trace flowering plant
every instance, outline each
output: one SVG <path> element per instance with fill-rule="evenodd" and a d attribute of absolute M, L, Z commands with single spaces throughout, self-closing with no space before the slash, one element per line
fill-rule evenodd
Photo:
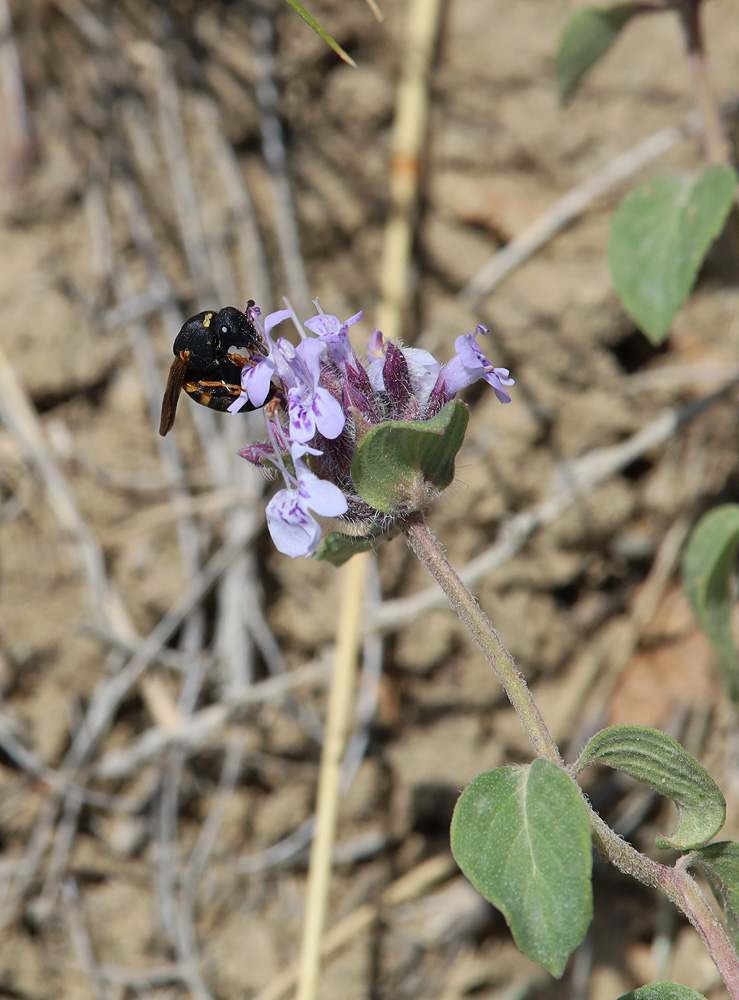
<path fill-rule="evenodd" d="M 696 925 L 733 998 L 739 1000 L 739 954 L 687 868 L 703 870 L 729 913 L 735 915 L 739 869 L 739 843 L 711 841 L 723 826 L 727 804 L 709 773 L 668 734 L 643 726 L 611 726 L 592 736 L 575 762 L 567 767 L 525 681 L 495 629 L 447 559 L 424 521 L 429 502 L 453 481 L 455 459 L 467 429 L 468 409 L 456 394 L 479 379 L 486 380 L 502 403 L 510 402 L 508 369 L 493 367 L 477 342 L 485 328 L 457 337 L 454 356 L 443 365 L 428 352 L 386 340 L 377 329 L 370 336 L 366 358 L 355 354 L 348 331 L 362 317 L 360 312 L 343 322 L 319 310 L 302 328 L 289 309 L 271 313 L 261 322 L 259 309 L 250 305 L 246 314 L 263 341 L 261 353 L 252 355 L 242 371 L 241 392 L 229 409 L 264 407 L 268 440 L 245 447 L 240 455 L 262 468 L 282 475 L 285 485 L 267 505 L 268 528 L 279 551 L 294 557 L 314 554 L 338 564 L 396 528 L 439 585 L 499 678 L 536 752 L 533 764 L 496 767 L 481 774 L 459 796 L 450 831 L 454 858 L 473 885 L 505 915 L 520 950 L 556 976 L 562 976 L 570 954 L 581 943 L 592 918 L 592 842 L 608 860 L 643 883 L 660 888 Z M 617 836 L 591 808 L 576 780 L 581 770 L 595 762 L 618 768 L 676 802 L 681 819 L 672 835 L 657 837 L 657 847 L 684 852 L 673 866 L 653 861 Z M 676 984 L 662 984 L 639 1000 L 695 1000 L 699 994 L 670 992 Z M 272 330 L 291 316 L 302 338 L 296 347 L 285 338 L 273 339 Z"/>
<path fill-rule="evenodd" d="M 259 408 L 273 394 L 265 409 L 268 440 L 245 447 L 239 454 L 257 466 L 281 474 L 286 484 L 267 505 L 267 524 L 277 550 L 293 557 L 316 554 L 322 539 L 321 518 L 346 544 L 331 542 L 318 554 L 340 563 L 413 512 L 425 510 L 431 499 L 450 483 L 454 473 L 454 458 L 463 438 L 468 410 L 456 397 L 460 390 L 481 378 L 489 383 L 501 403 L 511 402 L 507 387 L 514 383 L 507 369 L 494 367 L 485 356 L 477 339 L 488 332 L 484 326 L 457 338 L 455 356 L 443 365 L 427 351 L 387 341 L 377 329 L 370 334 L 367 359 L 358 356 L 350 343 L 349 330 L 362 316 L 361 311 L 343 322 L 320 311 L 302 326 L 295 322 L 302 339 L 296 347 L 284 337 L 273 339 L 273 328 L 294 315 L 290 310 L 278 310 L 261 320 L 259 307 L 249 306 L 247 315 L 263 339 L 267 354 L 242 370 L 242 393 L 229 408 L 234 413 L 248 403 Z"/>

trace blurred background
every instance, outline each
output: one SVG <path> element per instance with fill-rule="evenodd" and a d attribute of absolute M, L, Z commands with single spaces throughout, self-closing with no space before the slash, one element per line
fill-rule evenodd
<path fill-rule="evenodd" d="M 327 678 L 340 593 L 333 566 L 278 555 L 265 532 L 263 509 L 272 487 L 234 453 L 264 432 L 260 414 L 221 415 L 182 398 L 174 432 L 158 437 L 159 410 L 174 337 L 189 314 L 255 299 L 266 313 L 288 300 L 306 317 L 313 297 L 343 319 L 364 308 L 355 341 L 362 346 L 376 318 L 384 227 L 389 214 L 390 139 L 406 56 L 408 2 L 386 0 L 382 24 L 362 0 L 312 0 L 310 9 L 358 63 L 345 66 L 285 4 L 218 0 L 0 0 L 0 923 L 0 995 L 18 999 L 288 996 L 279 979 L 297 959 Z M 610 285 L 605 255 L 609 218 L 627 188 L 653 173 L 701 168 L 700 136 L 678 130 L 659 156 L 638 144 L 689 115 L 693 97 L 678 24 L 670 15 L 635 21 L 565 110 L 557 104 L 552 58 L 571 0 L 450 0 L 443 8 L 427 81 L 430 102 L 402 338 L 448 359 L 456 337 L 481 321 L 492 327 L 486 353 L 517 378 L 513 404 L 502 408 L 488 391 L 471 390 L 472 417 L 455 484 L 435 505 L 431 525 L 516 657 L 568 759 L 599 726 L 628 721 L 666 728 L 706 764 L 730 801 L 725 837 L 739 836 L 737 727 L 709 647 L 694 623 L 677 577 L 680 548 L 695 518 L 711 504 L 739 498 L 736 392 L 711 397 L 739 371 L 739 287 L 718 247 L 664 347 L 653 348 L 623 312 Z M 327 998 L 614 997 L 648 980 L 675 979 L 719 997 L 717 974 L 693 930 L 648 891 L 597 862 L 595 924 L 558 984 L 517 952 L 502 917 L 482 901 L 448 861 L 448 824 L 457 794 L 481 769 L 530 758 L 530 750 L 491 672 L 397 538 L 380 549 L 368 590 L 358 713 L 347 755 L 329 925 L 344 927 L 342 946 L 326 963 L 320 995 Z M 595 805 L 616 828 L 647 853 L 673 819 L 659 799 L 611 772 L 585 778 Z M 717 94 L 725 102 L 739 95 L 739 28 L 732 0 L 705 4 L 706 32 Z M 560 217 L 557 234 L 505 273 L 487 265 L 563 197 L 601 177 L 600 194 Z M 607 181 L 613 160 L 636 147 L 626 181 Z M 710 396 L 700 415 L 685 406 Z M 664 429 L 665 408 L 680 418 Z"/>

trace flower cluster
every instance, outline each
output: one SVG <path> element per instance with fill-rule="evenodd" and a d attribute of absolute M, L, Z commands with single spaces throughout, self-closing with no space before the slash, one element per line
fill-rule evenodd
<path fill-rule="evenodd" d="M 255 407 L 264 406 L 269 440 L 248 446 L 239 453 L 253 464 L 281 473 L 286 484 L 267 505 L 268 528 L 278 550 L 293 557 L 313 554 L 321 539 L 321 527 L 315 516 L 340 519 L 331 528 L 353 535 L 368 535 L 379 528 L 388 528 L 388 517 L 363 500 L 352 480 L 351 468 L 358 444 L 371 429 L 388 422 L 420 422 L 435 417 L 459 391 L 481 378 L 489 383 L 501 403 L 511 402 L 507 387 L 513 384 L 507 369 L 492 367 L 478 344 L 478 337 L 488 332 L 484 326 L 457 338 L 455 357 L 441 365 L 429 352 L 387 341 L 377 329 L 370 336 L 366 360 L 356 355 L 347 332 L 361 317 L 361 312 L 344 321 L 321 312 L 307 321 L 297 347 L 283 337 L 273 339 L 272 330 L 293 315 L 289 309 L 271 313 L 261 320 L 259 307 L 251 306 L 247 314 L 264 340 L 266 356 L 242 369 L 242 395 L 229 408 L 234 413 L 248 402 Z"/>

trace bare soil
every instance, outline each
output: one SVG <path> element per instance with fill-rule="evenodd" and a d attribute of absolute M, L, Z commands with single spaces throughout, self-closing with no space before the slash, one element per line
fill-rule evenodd
<path fill-rule="evenodd" d="M 29 116 L 24 126 L 6 79 L 0 147 L 3 180 L 0 231 L 0 679 L 3 701 L 0 718 L 0 995 L 14 998 L 255 997 L 298 957 L 308 842 L 299 832 L 312 815 L 327 672 L 341 592 L 341 574 L 326 564 L 285 558 L 273 550 L 262 521 L 269 489 L 234 453 L 260 432 L 258 419 L 212 414 L 184 399 L 165 453 L 156 432 L 156 412 L 178 325 L 199 308 L 258 299 L 267 312 L 289 294 L 304 314 L 308 305 L 281 251 L 287 202 L 264 155 L 256 84 L 274 82 L 308 292 L 341 318 L 365 309 L 358 342 L 371 331 L 388 197 L 388 149 L 409 4 L 386 0 L 382 25 L 361 1 L 314 0 L 309 7 L 359 63 L 347 68 L 282 3 L 262 14 L 248 3 L 19 0 L 9 5 Z M 571 0 L 451 0 L 430 77 L 431 109 L 404 339 L 449 358 L 455 337 L 482 321 L 493 329 L 488 353 L 515 375 L 514 403 L 503 408 L 483 390 L 468 395 L 473 415 L 456 482 L 435 504 L 431 525 L 460 569 L 569 479 L 568 462 L 626 441 L 660 417 L 720 388 L 739 359 L 739 286 L 719 245 L 663 348 L 653 348 L 619 307 L 605 262 L 609 219 L 629 184 L 614 188 L 470 309 L 458 294 L 487 261 L 562 195 L 633 145 L 691 112 L 691 86 L 677 21 L 656 15 L 631 26 L 566 109 L 557 104 L 551 58 Z M 590 934 L 558 984 L 517 952 L 504 921 L 447 865 L 449 820 L 458 791 L 483 769 L 531 757 L 513 713 L 452 612 L 441 603 L 398 616 L 365 651 L 383 667 L 362 763 L 342 806 L 329 927 L 370 903 L 377 913 L 324 967 L 321 998 L 615 997 L 647 981 L 674 978 L 714 998 L 723 994 L 714 969 L 691 928 L 641 887 L 596 862 L 596 917 Z M 709 646 L 697 629 L 679 584 L 678 550 L 700 512 L 739 493 L 736 395 L 733 391 L 530 532 L 518 551 L 476 581 L 474 591 L 516 658 L 568 758 L 603 724 L 629 721 L 663 727 L 704 761 L 728 797 L 727 839 L 739 836 L 738 731 Z M 584 779 L 598 809 L 640 848 L 657 857 L 653 835 L 674 821 L 666 805 L 608 772 Z M 397 537 L 379 549 L 370 623 L 431 585 Z M 739 37 L 734 3 L 715 0 L 705 10 L 715 89 L 722 100 L 736 96 Z M 228 564 L 165 638 L 165 652 L 153 663 L 132 658 L 214 555 Z M 312 664 L 316 670 L 287 696 L 247 704 L 249 684 Z M 701 140 L 692 136 L 636 175 L 701 169 Z M 433 858 L 439 865 L 401 905 L 387 905 L 386 887 Z M 272 290 L 264 287 L 244 202 L 250 195 Z M 109 715 L 84 753 L 73 756 L 102 701 Z M 195 733 L 232 696 L 241 704 Z M 12 50 L 0 55 L 12 80 Z"/>

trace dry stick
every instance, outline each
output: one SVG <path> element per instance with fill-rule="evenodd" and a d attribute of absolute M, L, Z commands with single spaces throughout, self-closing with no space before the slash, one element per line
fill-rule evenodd
<path fill-rule="evenodd" d="M 718 391 L 679 408 L 667 410 L 650 424 L 623 442 L 616 445 L 594 449 L 579 459 L 561 464 L 555 472 L 555 482 L 548 497 L 533 508 L 511 517 L 501 525 L 497 541 L 459 571 L 459 576 L 469 587 L 514 556 L 536 530 L 550 522 L 646 452 L 664 444 L 684 425 L 689 423 L 727 395 L 739 382 L 739 378 L 734 377 Z M 373 620 L 367 623 L 368 629 L 392 630 L 415 619 L 423 612 L 444 603 L 437 588 L 432 587 L 413 596 L 386 602 L 379 608 Z"/>
<path fill-rule="evenodd" d="M 407 15 L 402 75 L 398 88 L 395 119 L 391 141 L 390 181 L 389 186 L 390 212 L 385 231 L 379 279 L 380 303 L 376 318 L 377 326 L 388 339 L 398 339 L 401 335 L 401 325 L 410 285 L 410 271 L 413 230 L 417 212 L 421 151 L 425 135 L 428 105 L 428 73 L 438 34 L 442 6 L 440 0 L 412 0 Z"/>
<path fill-rule="evenodd" d="M 183 893 L 191 910 L 194 909 L 196 887 L 213 849 L 221 826 L 224 820 L 227 807 L 238 780 L 244 753 L 244 734 L 240 732 L 232 735 L 227 744 L 215 802 L 206 819 L 182 875 Z"/>
<path fill-rule="evenodd" d="M 491 291 L 511 272 L 585 211 L 594 201 L 682 142 L 689 136 L 701 130 L 700 116 L 694 112 L 687 116 L 681 124 L 663 128 L 637 145 L 618 156 L 561 197 L 541 216 L 493 256 L 458 294 L 465 306 L 474 307 L 483 295 Z"/>
<path fill-rule="evenodd" d="M 78 626 L 78 631 L 83 634 L 88 634 L 114 649 L 133 657 L 141 651 L 141 641 L 129 640 L 110 630 L 90 623 L 85 623 Z M 191 658 L 171 648 L 162 648 L 149 656 L 149 663 L 163 665 L 171 670 L 183 673 L 189 668 Z M 207 665 L 210 669 L 212 657 L 205 657 L 209 661 Z"/>
<path fill-rule="evenodd" d="M 67 781 L 71 782 L 109 726 L 121 703 L 138 681 L 157 652 L 180 627 L 240 551 L 240 547 L 251 542 L 251 536 L 244 536 L 237 546 L 224 546 L 214 554 L 180 600 L 169 610 L 142 644 L 137 654 L 116 674 L 99 683 L 93 694 L 89 708 L 60 769 L 61 773 Z M 7 889 L 3 911 L 0 915 L 0 927 L 10 918 L 15 905 L 33 879 L 42 859 L 59 807 L 59 801 L 55 798 L 48 802 L 37 823 L 30 843 L 22 862 L 18 867 L 13 885 Z"/>
<path fill-rule="evenodd" d="M 69 934 L 73 952 L 76 956 L 82 970 L 93 985 L 95 995 L 98 1000 L 107 1000 L 108 992 L 105 979 L 96 961 L 91 941 L 86 928 L 76 881 L 70 878 L 63 882 L 61 888 L 61 898 L 64 912 L 69 930 Z"/>
<path fill-rule="evenodd" d="M 50 504 L 63 526 L 76 540 L 88 582 L 92 617 L 124 635 L 135 635 L 134 630 L 119 597 L 109 584 L 101 551 L 78 508 L 73 493 L 47 451 L 39 419 L 30 400 L 15 377 L 9 363 L 0 348 L 0 417 L 15 434 L 45 484 Z M 46 900 L 50 899 L 62 875 L 74 831 L 69 822 L 60 829 L 55 846 L 55 865 L 45 887 Z M 21 867 L 10 893 L 9 909 L 18 900 L 27 887 L 41 858 L 41 853 L 29 855 L 29 864 Z M 163 718 L 158 710 L 163 698 L 158 686 L 152 682 L 142 684 L 142 693 L 154 719 Z M 57 813 L 57 805 L 55 801 L 48 816 L 44 813 L 40 820 L 39 843 L 49 834 Z M 68 783 L 67 792 L 73 788 Z"/>
<path fill-rule="evenodd" d="M 342 764 L 340 783 L 341 792 L 345 794 L 351 786 L 364 758 L 369 739 L 369 730 L 376 711 L 382 662 L 382 643 L 374 634 L 365 638 L 362 650 L 362 670 L 356 702 L 355 728 L 347 743 Z M 295 831 L 283 840 L 260 852 L 239 859 L 235 870 L 242 874 L 252 874 L 283 863 L 292 858 L 311 843 L 315 830 L 315 816 L 311 816 Z M 379 600 L 379 584 L 375 564 L 369 563 L 368 599 L 365 606 L 365 614 L 369 613 Z M 335 862 L 338 858 L 339 848 L 332 854 Z M 321 680 L 329 673 L 327 666 Z"/>
<path fill-rule="evenodd" d="M 53 0 L 54 5 L 74 24 L 83 36 L 95 47 L 108 52 L 114 51 L 118 43 L 112 31 L 105 25 L 79 0 Z"/>
<path fill-rule="evenodd" d="M 383 660 L 383 642 L 375 631 L 364 637 L 361 659 L 361 672 L 356 699 L 355 718 L 355 728 L 348 742 L 343 762 L 342 789 L 343 793 L 347 793 L 366 753 L 369 742 L 371 726 L 377 711 Z M 376 560 L 366 560 L 364 614 L 365 618 L 371 618 L 381 599 L 381 588 Z"/>
<path fill-rule="evenodd" d="M 560 754 L 522 675 L 517 670 L 499 635 L 444 555 L 419 513 L 409 518 L 405 530 L 407 540 L 414 553 L 429 571 L 490 663 L 517 713 L 524 729 L 537 755 L 563 767 Z M 600 853 L 615 866 L 644 884 L 661 890 L 689 919 L 701 936 L 734 1000 L 739 1000 L 739 958 L 723 927 L 706 901 L 696 882 L 684 871 L 659 864 L 640 854 L 606 825 L 585 800 L 589 811 L 593 840 Z"/>
<path fill-rule="evenodd" d="M 19 742 L 11 732 L 5 719 L 0 716 L 0 744 L 5 752 L 18 766 L 38 780 L 46 784 L 55 792 L 63 794 L 70 790 L 81 799 L 83 803 L 99 808 L 119 811 L 134 812 L 139 808 L 140 803 L 135 799 L 93 791 L 71 782 L 58 771 L 44 765 L 38 758 Z"/>
<path fill-rule="evenodd" d="M 91 615 L 94 621 L 110 623 L 116 631 L 131 635 L 132 628 L 119 597 L 110 587 L 101 550 L 79 509 L 73 492 L 49 453 L 38 414 L 4 352 L 0 346 L 0 419 L 16 437 L 22 449 L 44 485 L 49 504 L 63 528 L 74 540 L 78 556 L 86 577 Z"/>
<path fill-rule="evenodd" d="M 167 731 L 157 726 L 147 730 L 128 746 L 119 750 L 109 750 L 97 761 L 92 770 L 93 776 L 101 780 L 119 780 L 132 777 L 141 766 L 157 759 L 173 748 L 180 747 L 194 754 L 200 747 L 212 745 L 219 733 L 232 718 L 249 706 L 279 699 L 287 692 L 305 685 L 324 684 L 328 673 L 328 664 L 324 661 L 313 661 L 282 676 L 272 677 L 249 686 L 224 703 L 211 705 L 183 719 L 180 729 Z"/>

